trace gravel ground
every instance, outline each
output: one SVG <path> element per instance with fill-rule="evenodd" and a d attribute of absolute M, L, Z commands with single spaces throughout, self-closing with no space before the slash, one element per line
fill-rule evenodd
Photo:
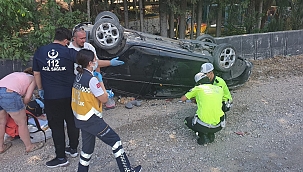
<path fill-rule="evenodd" d="M 178 99 L 160 100 L 143 100 L 142 106 L 131 109 L 127 109 L 121 104 L 115 108 L 104 112 L 104 118 L 120 136 L 130 160 L 133 165 L 142 164 L 143 171 L 158 172 L 173 172 L 182 171 L 187 172 L 204 171 L 208 172 L 263 171 L 303 171 L 302 159 L 303 151 L 302 119 L 301 115 L 303 111 L 303 82 L 303 56 L 294 56 L 290 57 L 277 57 L 260 61 L 253 61 L 254 65 L 252 77 L 249 82 L 235 90 L 230 90 L 235 101 L 232 110 L 227 113 L 227 127 L 216 134 L 215 142 L 205 146 L 197 145 L 195 134 L 186 128 L 183 122 L 184 118 L 195 113 L 196 105 L 192 103 L 179 103 Z M 0 171 L 37 172 L 49 172 L 76 171 L 79 158 L 69 158 L 70 166 L 51 169 L 44 165 L 46 161 L 54 157 L 53 139 L 49 139 L 43 149 L 24 155 L 24 146 L 21 140 L 13 140 L 13 146 L 5 153 L 0 156 Z M 112 155 L 110 147 L 97 140 L 95 151 L 91 161 L 90 172 L 118 172 L 118 168 Z"/>

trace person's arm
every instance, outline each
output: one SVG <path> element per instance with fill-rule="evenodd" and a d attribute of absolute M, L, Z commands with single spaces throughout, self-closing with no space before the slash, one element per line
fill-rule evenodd
<path fill-rule="evenodd" d="M 100 82 L 102 90 L 104 91 L 104 94 L 101 95 L 96 98 L 102 103 L 106 103 L 108 100 L 108 94 L 107 93 L 104 85 L 103 82 Z"/>
<path fill-rule="evenodd" d="M 36 83 L 34 79 L 33 79 L 26 91 L 25 95 L 23 100 L 24 104 L 28 104 L 30 101 L 33 94 L 33 92 L 36 86 Z"/>
<path fill-rule="evenodd" d="M 223 101 L 227 101 L 232 102 L 232 98 L 231 94 L 227 85 L 225 84 L 223 88 L 224 98 L 225 100 Z"/>
<path fill-rule="evenodd" d="M 110 66 L 110 60 L 98 60 L 98 68 L 102 67 L 106 67 Z"/>
<path fill-rule="evenodd" d="M 189 99 L 184 95 L 181 97 L 181 101 L 184 102 Z"/>
<path fill-rule="evenodd" d="M 100 103 L 106 103 L 108 100 L 108 95 L 107 93 L 104 85 L 103 82 L 99 82 L 97 78 L 96 77 L 92 77 L 90 81 L 89 82 L 89 86 L 92 92 L 96 98 L 100 101 L 102 102 Z"/>
<path fill-rule="evenodd" d="M 110 60 L 98 60 L 98 67 L 102 67 L 113 66 L 117 66 L 125 64 L 124 63 L 124 62 L 119 60 L 118 61 L 119 57 L 115 57 L 117 58 L 114 58 Z"/>
<path fill-rule="evenodd" d="M 40 98 L 44 99 L 44 92 L 41 81 L 41 77 L 40 72 L 38 72 L 34 71 L 34 75 L 35 81 L 37 85 L 38 91 L 38 95 L 39 93 Z"/>
<path fill-rule="evenodd" d="M 196 94 L 196 93 L 195 89 L 196 91 L 195 87 L 191 89 L 190 88 L 189 92 L 188 92 L 179 99 L 183 102 L 185 102 L 187 100 L 194 98 L 195 98 Z"/>
<path fill-rule="evenodd" d="M 42 90 L 43 89 L 41 81 L 41 77 L 40 72 L 34 71 L 34 75 L 35 81 L 37 85 L 38 90 Z"/>

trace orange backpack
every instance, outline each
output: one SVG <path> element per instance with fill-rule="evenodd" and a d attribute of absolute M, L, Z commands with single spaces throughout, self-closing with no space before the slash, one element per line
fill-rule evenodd
<path fill-rule="evenodd" d="M 12 116 L 8 115 L 7 124 L 6 123 L 5 133 L 12 137 L 14 137 L 19 136 L 18 127 L 18 126 L 15 122 L 11 117 Z M 33 132 L 29 132 L 31 133 L 35 133 L 41 131 L 42 131 L 44 135 L 45 141 L 46 143 L 46 136 L 45 132 L 41 127 L 39 122 L 36 116 L 27 110 L 26 109 L 26 114 L 29 118 L 29 116 L 33 118 L 35 122 L 35 124 L 37 128 L 37 130 Z"/>
<path fill-rule="evenodd" d="M 11 117 L 12 116 L 8 115 L 7 122 L 5 130 L 5 133 L 12 137 L 20 136 L 19 135 L 18 130 L 18 126 L 15 122 Z"/>

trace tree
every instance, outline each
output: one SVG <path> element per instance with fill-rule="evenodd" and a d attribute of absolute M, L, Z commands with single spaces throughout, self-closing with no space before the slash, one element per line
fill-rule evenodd
<path fill-rule="evenodd" d="M 140 31 L 143 32 L 144 26 L 144 13 L 143 10 L 144 12 L 143 2 L 142 1 L 144 0 L 139 0 L 139 9 L 140 23 Z"/>
<path fill-rule="evenodd" d="M 160 19 L 160 35 L 166 37 L 167 37 L 167 14 L 168 4 L 167 6 L 168 1 L 166 0 L 159 0 L 159 11 L 160 17 L 159 15 Z"/>
<path fill-rule="evenodd" d="M 86 21 L 91 22 L 91 18 L 90 5 L 90 0 L 87 0 L 87 18 L 88 20 Z"/>
<path fill-rule="evenodd" d="M 129 28 L 128 13 L 128 0 L 123 0 L 124 6 L 124 24 L 125 26 L 123 27 L 128 28 Z"/>
<path fill-rule="evenodd" d="M 27 44 L 20 36 L 22 34 L 28 32 L 31 27 L 30 21 L 33 20 L 33 16 L 32 12 L 35 8 L 35 6 L 32 6 L 33 0 L 0 0 L 0 8 L 1 16 L 0 21 L 2 24 L 2 30 L 0 34 L 0 58 L 19 59 L 23 58 L 28 59 L 29 57 L 28 53 L 28 48 L 25 48 Z"/>
<path fill-rule="evenodd" d="M 172 38 L 177 37 L 177 35 L 175 31 L 175 15 L 177 12 L 179 8 L 179 7 L 176 2 L 176 0 L 167 0 L 168 16 L 169 16 L 168 20 L 169 28 L 169 37 Z"/>
<path fill-rule="evenodd" d="M 27 61 L 33 54 L 37 47 L 42 45 L 48 43 L 53 40 L 54 33 L 55 27 L 61 27 L 72 28 L 76 24 L 82 21 L 86 21 L 86 18 L 83 18 L 84 14 L 76 10 L 74 12 L 70 12 L 68 9 L 64 10 L 53 0 L 48 1 L 45 3 L 40 1 L 30 0 L 2 0 L 0 3 L 0 11 L 3 17 L 0 18 L 1 23 L 5 23 L 1 33 L 0 42 L 0 58 L 9 59 L 19 59 Z"/>
<path fill-rule="evenodd" d="M 222 2 L 218 1 L 217 11 L 216 22 L 216 37 L 220 37 L 221 36 L 222 20 L 222 7 L 224 6 Z"/>
<path fill-rule="evenodd" d="M 299 1 L 301 0 L 293 0 L 291 3 L 291 13 L 290 24 L 292 29 L 302 29 L 303 23 L 303 4 Z"/>
<path fill-rule="evenodd" d="M 178 4 L 180 4 L 179 21 L 179 37 L 180 39 L 184 39 L 185 37 L 186 20 L 186 16 L 187 4 L 187 0 L 179 0 L 182 1 Z"/>
<path fill-rule="evenodd" d="M 262 17 L 263 11 L 262 13 L 263 9 L 262 11 L 263 7 L 263 0 L 259 0 L 257 4 L 258 4 L 258 9 L 257 18 L 258 16 L 257 21 L 256 28 L 260 30 L 261 28 Z"/>
<path fill-rule="evenodd" d="M 202 0 L 198 0 L 197 5 L 197 23 L 196 36 L 198 37 L 200 35 L 201 31 L 202 15 L 202 9 L 203 5 Z"/>

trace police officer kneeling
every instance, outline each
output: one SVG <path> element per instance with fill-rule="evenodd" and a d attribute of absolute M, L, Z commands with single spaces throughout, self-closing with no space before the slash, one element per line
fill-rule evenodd
<path fill-rule="evenodd" d="M 202 73 L 197 73 L 195 76 L 196 86 L 193 88 L 183 96 L 181 98 L 182 101 L 186 101 L 187 99 L 191 99 L 195 98 L 197 105 L 197 110 L 195 115 L 191 117 L 186 117 L 184 122 L 189 128 L 198 133 L 199 137 L 197 141 L 199 145 L 210 143 L 214 141 L 215 137 L 214 133 L 220 131 L 225 125 L 225 117 L 224 113 L 222 109 L 223 89 L 220 87 L 212 84 L 208 77 Z"/>

